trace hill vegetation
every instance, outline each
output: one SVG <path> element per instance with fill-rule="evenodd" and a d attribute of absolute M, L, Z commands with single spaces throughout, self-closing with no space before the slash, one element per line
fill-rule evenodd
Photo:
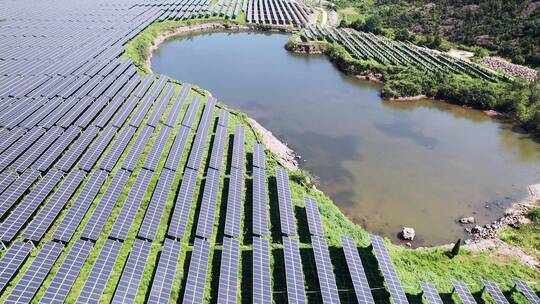
<path fill-rule="evenodd" d="M 452 44 L 445 43 L 445 39 L 452 43 L 469 47 L 479 53 L 485 53 L 484 48 L 511 59 L 514 63 L 525 64 L 538 68 L 540 64 L 540 2 L 533 0 L 522 1 L 514 0 L 507 1 L 497 0 L 460 0 L 456 1 L 444 0 L 415 0 L 411 1 L 395 0 L 374 0 L 366 1 L 344 0 L 337 0 L 335 3 L 344 20 L 355 28 L 380 34 L 385 33 L 399 40 L 408 40 L 433 48 L 448 47 Z"/>

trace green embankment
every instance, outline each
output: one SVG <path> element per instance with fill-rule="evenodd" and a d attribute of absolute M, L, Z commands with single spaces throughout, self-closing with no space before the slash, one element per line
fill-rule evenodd
<path fill-rule="evenodd" d="M 530 210 L 528 216 L 531 222 L 523 225 L 517 229 L 509 227 L 500 232 L 499 237 L 504 241 L 510 244 L 521 248 L 530 255 L 540 259 L 540 208 L 537 207 Z"/>
<path fill-rule="evenodd" d="M 521 264 L 516 259 L 509 257 L 503 259 L 491 253 L 475 253 L 462 250 L 460 255 L 452 259 L 447 256 L 447 249 L 441 247 L 428 249 L 416 250 L 406 249 L 387 242 L 388 247 L 400 278 L 412 302 L 419 303 L 424 301 L 420 292 L 419 282 L 424 281 L 433 282 L 446 299 L 453 298 L 451 280 L 455 278 L 465 281 L 478 299 L 482 299 L 489 304 L 491 300 L 482 292 L 481 279 L 488 279 L 497 282 L 510 296 L 515 303 L 526 303 L 524 297 L 515 292 L 509 292 L 512 288 L 511 278 L 517 277 L 530 281 L 536 281 L 540 279 L 537 271 Z M 314 261 L 306 228 L 307 224 L 303 207 L 303 195 L 308 194 L 313 196 L 318 200 L 326 236 L 330 249 L 339 288 L 343 299 L 352 299 L 352 284 L 347 275 L 347 270 L 340 244 L 340 236 L 344 235 L 352 237 L 357 241 L 371 287 L 380 303 L 388 302 L 388 293 L 383 289 L 376 289 L 384 286 L 376 261 L 370 249 L 366 231 L 346 218 L 329 198 L 319 191 L 312 188 L 305 172 L 291 172 L 291 187 L 300 236 L 302 260 L 307 291 L 318 290 L 318 284 L 315 278 Z M 274 169 L 278 164 L 275 156 L 267 152 L 267 173 L 269 180 L 269 203 L 271 235 L 273 286 L 275 301 L 281 302 L 285 288 L 283 273 L 283 255 L 280 238 L 277 228 L 277 198 L 273 185 Z M 152 25 L 133 40 L 126 47 L 126 56 L 131 59 L 140 67 L 144 68 L 145 62 L 149 55 L 148 50 L 153 40 L 162 34 L 190 23 L 168 21 Z M 242 228 L 244 232 L 241 239 L 240 283 L 239 301 L 246 303 L 250 301 L 251 251 L 249 227 L 245 220 L 250 214 L 250 198 L 244 195 L 244 209 L 242 213 Z M 215 301 L 219 267 L 220 245 L 215 245 L 209 265 L 206 298 L 211 302 Z M 244 114 L 235 112 L 229 122 L 229 135 L 233 125 L 238 122 L 246 126 L 246 152 L 252 151 L 253 143 L 257 142 L 256 135 L 249 128 Z M 190 247 L 184 245 L 179 266 L 180 272 L 176 280 L 184 285 L 189 262 Z M 217 204 L 218 218 L 224 216 L 221 197 Z M 245 186 L 249 197 L 250 191 L 251 177 L 246 173 Z M 317 300 L 320 295 L 316 293 L 308 293 L 311 300 Z M 147 269 L 144 282 L 150 282 L 151 272 Z M 194 215 L 192 213 L 187 231 L 191 231 Z M 181 297 L 180 290 L 175 290 L 174 299 Z M 333 51 L 337 59 L 340 49 L 336 47 Z M 159 234 L 164 235 L 165 227 L 163 222 Z M 173 198 L 170 196 L 168 208 L 172 208 Z M 220 230 L 216 234 L 218 243 L 220 239 Z M 199 202 L 201 194 L 196 193 Z M 210 20 L 203 20 L 195 22 L 206 22 Z"/>

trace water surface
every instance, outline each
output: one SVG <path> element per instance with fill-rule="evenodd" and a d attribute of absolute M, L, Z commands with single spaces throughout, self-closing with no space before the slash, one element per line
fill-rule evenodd
<path fill-rule="evenodd" d="M 540 145 L 507 124 L 489 118 L 481 112 L 427 100 L 403 103 L 382 101 L 379 95 L 379 86 L 343 75 L 323 56 L 308 56 L 291 54 L 283 48 L 288 35 L 246 32 L 235 33 L 220 32 L 186 37 L 166 42 L 153 54 L 152 71 L 202 86 L 228 104 L 246 112 L 303 156 L 302 166 L 320 178 L 320 188 L 328 194 L 348 217 L 370 231 L 394 238 L 402 225 L 414 227 L 418 235 L 417 245 L 430 245 L 450 242 L 463 235 L 463 227 L 455 223 L 456 218 L 474 215 L 482 225 L 496 218 L 511 201 L 524 198 L 527 184 L 540 182 Z"/>

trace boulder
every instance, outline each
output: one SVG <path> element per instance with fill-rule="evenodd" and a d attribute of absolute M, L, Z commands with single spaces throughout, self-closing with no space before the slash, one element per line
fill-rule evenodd
<path fill-rule="evenodd" d="M 466 217 L 459 219 L 459 223 L 464 224 L 471 224 L 475 223 L 475 218 L 471 216 L 470 217 Z"/>
<path fill-rule="evenodd" d="M 415 235 L 415 231 L 414 228 L 407 227 L 403 227 L 402 231 L 401 231 L 400 235 L 403 240 L 414 240 Z"/>

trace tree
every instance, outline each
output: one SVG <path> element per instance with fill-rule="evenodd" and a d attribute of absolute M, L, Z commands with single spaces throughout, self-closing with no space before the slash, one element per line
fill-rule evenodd
<path fill-rule="evenodd" d="M 364 31 L 369 32 L 376 34 L 382 34 L 383 32 L 382 24 L 382 20 L 380 16 L 376 15 L 372 15 L 366 19 L 364 26 Z"/>
<path fill-rule="evenodd" d="M 399 41 L 413 41 L 414 39 L 414 35 L 413 35 L 405 28 L 399 28 L 395 33 L 395 39 Z"/>

